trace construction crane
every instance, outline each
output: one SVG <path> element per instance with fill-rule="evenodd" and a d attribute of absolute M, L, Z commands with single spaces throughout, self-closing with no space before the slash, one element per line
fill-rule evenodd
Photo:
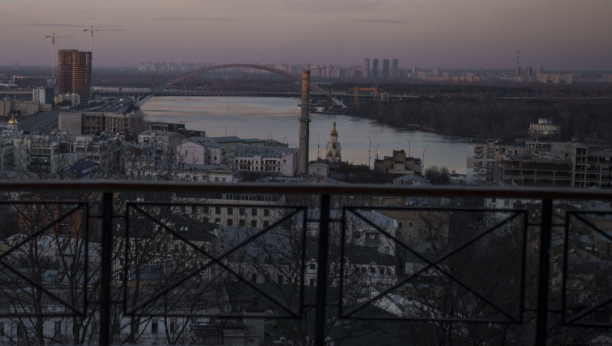
<path fill-rule="evenodd" d="M 60 38 L 77 37 L 75 36 L 56 36 L 54 32 L 51 36 L 46 36 L 46 38 L 52 38 L 52 64 L 51 68 L 52 72 L 52 82 L 55 77 L 54 71 L 55 69 L 54 59 L 55 55 L 55 49 L 54 47 L 56 38 Z"/>
<path fill-rule="evenodd" d="M 93 42 L 94 32 L 103 31 L 126 31 L 126 29 L 94 29 L 94 27 L 92 24 L 91 29 L 84 29 L 84 32 L 90 32 L 91 34 L 91 41 L 90 52 L 93 52 Z"/>
<path fill-rule="evenodd" d="M 350 90 L 354 90 L 354 102 L 358 102 L 359 92 L 360 91 L 373 91 L 373 102 L 377 102 L 379 92 L 383 91 L 383 89 L 380 89 L 376 86 L 369 88 L 362 88 L 358 87 L 348 89 Z"/>

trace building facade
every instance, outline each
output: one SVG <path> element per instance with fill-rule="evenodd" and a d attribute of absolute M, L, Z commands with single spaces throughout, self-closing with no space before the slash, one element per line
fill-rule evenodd
<path fill-rule="evenodd" d="M 102 131 L 110 131 L 114 133 L 127 133 L 136 136 L 143 131 L 143 122 L 144 116 L 141 114 L 130 113 L 126 114 L 118 113 L 90 112 L 60 112 L 58 119 L 58 128 L 62 131 L 69 131 L 74 135 L 89 135 L 98 133 Z"/>
<path fill-rule="evenodd" d="M 289 177 L 293 177 L 297 174 L 298 162 L 298 150 L 295 148 L 284 148 L 252 147 L 240 146 L 235 149 L 234 156 L 234 167 L 242 171 L 275 172 L 282 176 Z"/>
<path fill-rule="evenodd" d="M 88 100 L 91 86 L 92 58 L 92 52 L 81 52 L 77 50 L 58 50 L 58 67 L 57 71 L 58 83 L 58 94 L 67 94 L 74 93 L 80 95 L 82 100 Z"/>

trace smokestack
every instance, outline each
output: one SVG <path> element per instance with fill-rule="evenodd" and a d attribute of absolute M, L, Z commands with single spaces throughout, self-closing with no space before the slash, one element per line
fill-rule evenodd
<path fill-rule="evenodd" d="M 310 70 L 303 70 L 302 83 L 301 115 L 300 119 L 299 146 L 299 152 L 298 175 L 308 175 L 308 166 L 309 136 L 309 124 L 310 120 L 309 115 L 309 94 L 310 74 Z"/>

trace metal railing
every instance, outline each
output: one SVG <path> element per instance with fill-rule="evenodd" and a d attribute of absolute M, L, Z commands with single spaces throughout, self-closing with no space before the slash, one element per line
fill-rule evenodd
<path fill-rule="evenodd" d="M 99 344 L 105 346 L 113 343 L 109 338 L 113 321 L 110 305 L 118 303 L 111 299 L 113 276 L 113 233 L 117 220 L 124 222 L 126 231 L 124 251 L 126 264 L 130 256 L 130 210 L 135 210 L 180 239 L 181 233 L 169 227 L 141 207 L 143 203 L 127 203 L 125 210 L 119 211 L 114 206 L 115 198 L 113 194 L 117 192 L 215 194 L 260 194 L 317 196 L 318 218 L 307 218 L 307 207 L 302 205 L 273 207 L 292 209 L 290 213 L 220 256 L 208 252 L 182 239 L 210 261 L 198 273 L 214 263 L 237 275 L 235 271 L 221 261 L 239 247 L 254 240 L 284 221 L 303 211 L 302 246 L 311 237 L 306 235 L 306 222 L 316 222 L 318 226 L 317 260 L 318 268 L 326 268 L 316 272 L 316 291 L 314 341 L 315 345 L 324 345 L 329 291 L 328 272 L 330 245 L 328 241 L 331 235 L 330 224 L 341 222 L 342 227 L 341 266 L 339 283 L 341 296 L 338 302 L 340 319 L 368 319 L 368 316 L 354 316 L 357 312 L 373 301 L 396 289 L 427 270 L 434 269 L 442 275 L 478 297 L 504 316 L 504 320 L 448 318 L 435 319 L 399 318 L 405 320 L 488 323 L 523 323 L 525 308 L 526 233 L 529 226 L 539 226 L 538 265 L 537 306 L 528 310 L 536 313 L 535 345 L 546 344 L 550 311 L 549 304 L 551 261 L 551 240 L 553 227 L 565 226 L 561 318 L 562 324 L 592 327 L 612 326 L 610 323 L 579 323 L 578 319 L 612 302 L 612 297 L 569 317 L 566 316 L 567 304 L 569 243 L 572 238 L 569 218 L 576 218 L 593 228 L 608 242 L 612 242 L 612 236 L 603 231 L 576 212 L 567 212 L 565 225 L 556 224 L 553 217 L 553 200 L 570 201 L 612 200 L 612 193 L 592 190 L 526 189 L 443 187 L 421 187 L 374 185 L 261 184 L 203 183 L 161 183 L 101 181 L 85 182 L 18 181 L 0 183 L 0 190 L 6 192 L 78 192 L 98 193 L 102 204 L 97 213 L 90 214 L 90 206 L 85 203 L 67 202 L 75 206 L 56 220 L 32 234 L 26 239 L 0 254 L 0 264 L 49 294 L 53 293 L 29 279 L 2 261 L 12 252 L 30 240 L 57 225 L 75 211 L 84 208 L 86 217 L 101 220 L 99 310 Z M 535 223 L 524 210 L 498 210 L 455 208 L 436 208 L 448 212 L 500 212 L 508 215 L 505 219 L 493 225 L 436 260 L 422 256 L 411 244 L 403 241 L 359 213 L 359 209 L 412 210 L 427 210 L 422 208 L 399 208 L 363 206 L 337 207 L 332 205 L 332 199 L 344 195 L 396 196 L 405 197 L 484 198 L 527 199 L 541 201 L 541 220 Z M 481 295 L 448 271 L 442 261 L 499 229 L 501 225 L 514 221 L 518 217 L 522 217 L 520 265 L 520 280 L 518 297 L 518 314 L 513 315 Z M 348 214 L 368 224 L 383 236 L 420 259 L 426 265 L 407 277 L 347 312 L 342 304 L 345 264 L 347 228 L 349 218 Z M 294 311 L 283 306 L 282 302 L 276 302 L 289 313 L 289 318 L 301 318 L 304 306 L 304 277 L 305 261 L 303 248 L 301 262 L 299 309 Z M 68 306 L 74 315 L 82 315 L 88 304 L 86 288 L 83 308 Z M 178 282 L 146 301 L 152 302 L 182 282 Z M 136 309 L 128 310 L 125 304 L 127 299 L 124 295 L 123 306 L 125 315 L 137 314 Z M 88 225 L 85 231 L 85 252 L 88 253 L 89 229 Z M 333 209 L 340 210 L 341 218 L 332 218 Z M 222 206 L 241 208 L 250 206 L 225 204 Z M 124 269 L 124 280 L 128 281 L 127 263 Z M 87 262 L 85 262 L 85 278 L 87 278 Z M 2 203 L 33 203 L 8 201 Z M 259 290 L 246 280 L 245 284 Z M 56 200 L 42 203 L 62 203 Z M 28 313 L 33 316 L 42 314 Z"/>

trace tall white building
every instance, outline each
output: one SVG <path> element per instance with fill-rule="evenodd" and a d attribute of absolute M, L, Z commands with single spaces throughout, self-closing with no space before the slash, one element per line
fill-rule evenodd
<path fill-rule="evenodd" d="M 327 152 L 326 159 L 332 162 L 341 162 L 341 145 L 338 141 L 338 132 L 336 128 L 336 123 L 334 120 L 334 125 L 330 136 L 330 140 L 327 145 L 326 152 Z"/>

